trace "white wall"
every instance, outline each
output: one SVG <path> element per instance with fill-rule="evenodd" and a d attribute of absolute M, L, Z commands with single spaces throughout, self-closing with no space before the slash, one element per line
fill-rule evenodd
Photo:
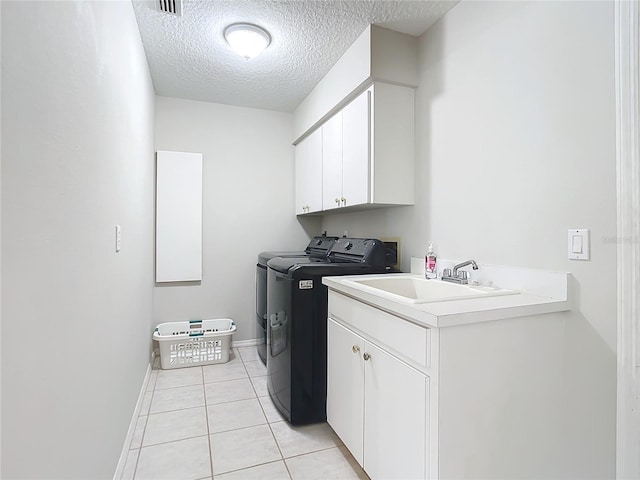
<path fill-rule="evenodd" d="M 112 478 L 149 360 L 153 282 L 153 90 L 131 2 L 24 2 L 2 2 L 2 374 L 2 478 Z M 115 224 L 122 225 L 122 252 L 114 253 Z"/>
<path fill-rule="evenodd" d="M 155 284 L 153 319 L 156 323 L 192 319 L 228 317 L 235 321 L 238 327 L 234 341 L 258 339 L 255 317 L 255 267 L 258 253 L 267 250 L 301 250 L 308 242 L 309 236 L 320 233 L 320 219 L 296 219 L 294 208 L 294 148 L 291 144 L 292 128 L 292 114 L 163 97 L 156 97 L 155 150 L 170 150 L 203 153 L 203 279 L 201 283 L 183 284 Z"/>
<path fill-rule="evenodd" d="M 1 232 L 2 220 L 2 197 L 1 182 L 2 164 L 1 160 L 2 156 L 2 151 L 1 144 L 2 146 L 1 134 L 2 130 L 1 123 L 1 113 L 0 115 L 0 253 L 2 246 L 2 236 Z M 2 332 L 2 277 L 1 254 L 0 255 L 0 332 Z M 1 413 L 2 409 L 2 383 L 0 379 L 0 432 L 2 431 L 2 417 Z M 0 475 L 2 471 L 2 439 L 0 434 Z M 1 41 L 2 37 L 1 32 L 2 31 L 1 27 L 2 23 L 1 18 L 2 8 L 0 8 L 0 53 L 1 51 Z M 1 364 L 2 355 L 1 340 L 0 343 L 0 378 L 1 380 L 2 362 Z M 2 75 L 0 73 L 0 113 L 1 111 L 1 94 L 2 90 L 1 85 L 1 79 Z"/>
<path fill-rule="evenodd" d="M 416 205 L 368 212 L 325 216 L 322 227 L 331 231 L 349 230 L 350 235 L 403 237 L 403 267 L 409 270 L 409 258 L 424 256 L 428 240 L 433 240 L 438 254 L 444 258 L 573 272 L 579 305 L 571 314 L 556 315 L 564 325 L 565 365 L 565 392 L 557 399 L 565 424 L 565 438 L 556 439 L 564 455 L 552 469 L 559 477 L 590 478 L 613 478 L 615 465 L 616 223 L 613 2 L 462 2 L 420 38 L 420 85 L 416 93 Z M 591 228 L 591 261 L 581 262 L 567 260 L 567 232 L 568 228 Z"/>

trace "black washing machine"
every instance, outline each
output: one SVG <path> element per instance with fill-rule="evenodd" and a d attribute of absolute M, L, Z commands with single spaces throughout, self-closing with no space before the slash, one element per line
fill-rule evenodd
<path fill-rule="evenodd" d="M 257 347 L 258 354 L 262 362 L 266 365 L 267 357 L 267 348 L 266 344 L 267 336 L 267 264 L 269 260 L 276 257 L 293 258 L 293 257 L 302 258 L 307 257 L 326 258 L 329 251 L 338 237 L 330 237 L 325 235 L 313 237 L 304 251 L 287 251 L 283 252 L 273 251 L 266 251 L 259 254 L 256 269 L 256 319 L 261 340 Z"/>
<path fill-rule="evenodd" d="M 385 273 L 385 245 L 377 239 L 340 238 L 336 240 L 326 259 L 314 257 L 298 258 L 273 258 L 268 262 L 267 329 L 268 333 L 267 348 L 267 381 L 269 394 L 275 406 L 292 425 L 301 425 L 326 421 L 327 357 L 327 287 L 322 284 L 322 277 L 329 276 Z"/>

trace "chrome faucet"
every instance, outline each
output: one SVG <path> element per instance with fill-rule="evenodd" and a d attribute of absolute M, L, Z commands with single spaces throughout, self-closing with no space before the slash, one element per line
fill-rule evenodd
<path fill-rule="evenodd" d="M 474 260 L 468 260 L 458 264 L 453 267 L 453 270 L 449 269 L 444 269 L 442 279 L 444 281 L 461 284 L 468 284 L 469 272 L 465 271 L 460 271 L 458 270 L 466 266 L 471 265 L 474 270 L 478 270 L 478 266 Z"/>

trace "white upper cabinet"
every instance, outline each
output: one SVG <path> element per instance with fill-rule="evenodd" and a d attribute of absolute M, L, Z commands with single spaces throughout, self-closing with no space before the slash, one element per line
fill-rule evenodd
<path fill-rule="evenodd" d="M 322 210 L 322 134 L 321 130 L 317 130 L 310 135 L 296 146 L 295 153 L 295 165 L 296 187 L 295 195 L 296 201 L 296 214 L 316 213 Z"/>
<path fill-rule="evenodd" d="M 321 161 L 322 166 L 314 165 L 312 170 L 296 165 L 296 192 L 306 192 L 310 184 L 321 178 L 322 210 L 326 212 L 340 208 L 364 208 L 375 206 L 410 205 L 414 204 L 414 89 L 376 82 L 356 97 L 341 110 L 335 114 L 296 147 L 296 159 L 299 150 L 303 150 L 302 156 L 312 157 L 314 162 Z M 318 212 L 313 208 L 300 211 L 300 198 L 297 197 L 297 214 Z M 321 135 L 322 141 L 309 142 L 312 136 Z M 318 178 L 318 168 L 322 169 Z"/>
<path fill-rule="evenodd" d="M 370 196 L 369 203 L 379 205 L 414 205 L 415 175 L 415 143 L 414 120 L 414 89 L 400 86 L 376 82 L 371 89 L 371 111 L 370 116 L 371 140 L 369 144 L 371 161 Z"/>
<path fill-rule="evenodd" d="M 341 109 L 353 94 L 358 92 L 363 85 L 371 84 L 374 80 L 391 84 L 417 87 L 419 82 L 418 59 L 418 37 L 390 30 L 374 25 L 369 25 L 294 111 L 294 120 L 293 137 L 294 143 L 305 136 L 307 132 Z"/>
<path fill-rule="evenodd" d="M 367 90 L 350 103 L 342 110 L 329 119 L 322 127 L 323 135 L 323 211 L 349 206 L 368 204 L 370 197 L 370 132 L 371 92 Z"/>
<path fill-rule="evenodd" d="M 341 209 L 360 209 L 375 206 L 410 205 L 414 204 L 414 89 L 418 84 L 418 39 L 412 36 L 370 24 L 294 111 L 294 145 L 303 145 L 314 132 L 322 131 L 324 151 L 314 154 L 322 160 L 321 210 L 325 212 Z M 302 177 L 313 174 L 304 169 L 296 172 L 296 192 L 306 189 L 311 180 Z M 319 208 L 300 208 L 300 198 L 297 197 L 296 213 L 300 214 L 318 212 Z"/>
<path fill-rule="evenodd" d="M 344 108 L 342 112 L 343 157 L 342 162 L 342 207 L 369 203 L 370 198 L 370 176 L 371 154 L 370 150 L 371 130 L 371 90 L 367 90 Z"/>
<path fill-rule="evenodd" d="M 342 206 L 343 168 L 343 131 L 342 112 L 339 112 L 328 120 L 322 127 L 322 210 L 328 210 Z"/>

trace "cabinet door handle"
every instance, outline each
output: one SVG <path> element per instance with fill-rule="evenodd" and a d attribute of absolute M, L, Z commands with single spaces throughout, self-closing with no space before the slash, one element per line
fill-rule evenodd
<path fill-rule="evenodd" d="M 367 361 L 371 358 L 370 354 L 365 352 L 363 355 L 364 360 Z"/>
<path fill-rule="evenodd" d="M 358 353 L 360 350 L 359 346 L 355 345 L 353 345 L 352 348 L 352 352 L 354 353 Z"/>
<path fill-rule="evenodd" d="M 341 199 L 342 204 L 345 206 L 346 206 L 346 199 L 347 198 L 343 197 Z"/>
<path fill-rule="evenodd" d="M 335 198 L 335 203 L 339 205 L 340 204 L 340 200 L 339 198 Z"/>

